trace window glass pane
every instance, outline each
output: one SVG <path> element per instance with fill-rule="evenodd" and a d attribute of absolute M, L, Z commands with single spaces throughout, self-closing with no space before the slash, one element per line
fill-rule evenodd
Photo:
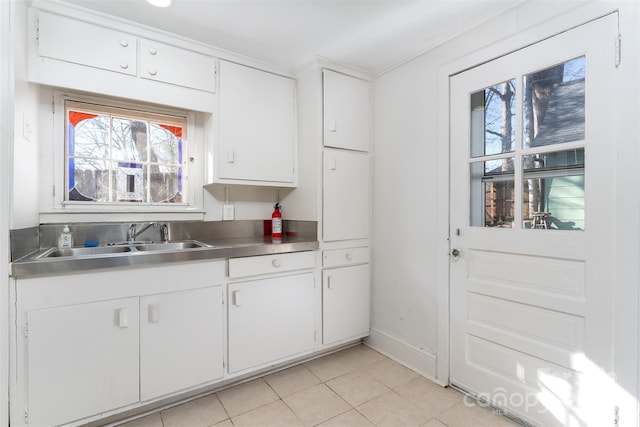
<path fill-rule="evenodd" d="M 483 89 L 471 95 L 471 133 L 470 137 L 471 145 L 471 156 L 476 157 L 510 152 L 514 151 L 515 131 L 514 121 L 515 109 L 514 101 L 515 93 L 515 79 Z"/>
<path fill-rule="evenodd" d="M 512 228 L 514 219 L 514 157 L 496 160 L 475 162 L 471 164 L 471 179 L 470 222 L 471 226 L 484 227 L 497 227 Z"/>
<path fill-rule="evenodd" d="M 144 165 L 137 163 L 117 162 L 117 201 L 122 202 L 139 202 L 146 201 L 145 170 Z"/>
<path fill-rule="evenodd" d="M 182 163 L 182 127 L 166 125 L 151 122 L 150 127 L 151 161 L 169 164 L 178 164 Z"/>
<path fill-rule="evenodd" d="M 109 117 L 107 116 L 71 111 L 69 114 L 68 139 L 68 154 L 72 156 L 79 156 L 97 158 L 104 158 L 109 156 L 109 146 L 108 142 L 109 132 Z"/>
<path fill-rule="evenodd" d="M 146 161 L 147 157 L 147 123 L 143 121 L 113 117 L 112 122 L 112 158 L 133 161 Z"/>
<path fill-rule="evenodd" d="M 183 203 L 183 191 L 180 177 L 182 173 L 182 168 L 173 166 L 167 167 L 156 167 L 152 166 L 150 176 L 151 183 L 150 188 L 152 202 L 163 203 Z"/>
<path fill-rule="evenodd" d="M 556 144 L 581 140 L 585 139 L 585 81 L 586 59 L 584 56 L 555 66 L 526 75 L 523 79 L 524 124 L 523 129 L 523 143 L 525 148 Z"/>
<path fill-rule="evenodd" d="M 584 169 L 584 148 L 571 150 L 523 156 L 523 214 L 524 228 L 572 230 L 584 230 L 585 224 Z"/>
<path fill-rule="evenodd" d="M 110 177 L 111 175 L 108 163 L 100 159 L 89 159 L 77 158 L 72 160 L 69 165 L 70 173 L 69 182 L 68 200 L 73 201 L 93 201 L 108 202 L 112 200 L 111 196 Z"/>

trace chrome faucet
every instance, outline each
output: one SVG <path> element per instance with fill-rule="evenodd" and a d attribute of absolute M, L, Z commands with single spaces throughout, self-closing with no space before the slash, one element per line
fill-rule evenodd
<path fill-rule="evenodd" d="M 169 241 L 168 232 L 168 228 L 167 224 L 163 224 L 161 227 L 161 242 L 164 243 L 168 243 Z"/>
<path fill-rule="evenodd" d="M 137 230 L 137 226 L 135 223 L 131 224 L 127 232 L 127 242 L 134 242 L 138 236 L 151 227 L 155 227 L 157 226 L 157 222 L 152 222 L 148 223 L 143 227 L 139 230 Z"/>

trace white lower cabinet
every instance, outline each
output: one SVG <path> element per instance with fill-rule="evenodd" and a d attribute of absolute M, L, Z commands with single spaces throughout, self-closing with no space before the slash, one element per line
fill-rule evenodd
<path fill-rule="evenodd" d="M 25 418 L 30 425 L 38 426 L 57 425 L 137 402 L 138 398 L 138 298 L 128 298 L 84 304 L 29 311 L 27 315 L 28 321 L 28 350 L 26 363 L 28 371 L 28 408 L 25 412 Z"/>
<path fill-rule="evenodd" d="M 213 383 L 224 378 L 224 303 L 225 261 L 200 262 L 24 279 L 16 279 L 16 386 L 11 395 L 11 425 L 46 426 L 87 422 L 128 409 L 134 409 L 152 400 L 171 396 Z"/>
<path fill-rule="evenodd" d="M 222 286 L 212 287 L 147 296 L 140 298 L 140 399 L 144 401 L 215 380 L 223 376 L 223 353 L 220 348 L 223 341 L 223 327 Z"/>
<path fill-rule="evenodd" d="M 370 295 L 369 264 L 361 264 L 323 270 L 322 306 L 323 344 L 327 345 L 359 338 L 369 335 L 370 326 Z M 344 251 L 325 251 L 324 257 L 325 263 L 329 259 L 337 264 L 342 262 L 342 252 L 345 260 L 367 259 L 361 253 L 368 250 L 364 248 L 357 248 Z"/>
<path fill-rule="evenodd" d="M 315 341 L 314 336 L 314 273 L 304 273 L 285 276 L 281 276 L 230 284 L 228 290 L 228 332 L 229 372 L 233 373 L 277 361 L 294 355 L 313 350 Z"/>

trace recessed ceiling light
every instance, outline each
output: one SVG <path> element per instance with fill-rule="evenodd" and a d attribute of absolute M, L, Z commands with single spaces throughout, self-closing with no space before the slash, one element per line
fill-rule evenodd
<path fill-rule="evenodd" d="M 159 7 L 166 7 L 170 6 L 171 2 L 171 0 L 145 0 L 149 3 L 154 6 Z"/>

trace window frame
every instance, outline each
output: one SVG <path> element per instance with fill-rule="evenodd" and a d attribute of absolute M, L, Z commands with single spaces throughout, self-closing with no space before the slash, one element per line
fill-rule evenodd
<path fill-rule="evenodd" d="M 55 214 L 65 213 L 107 214 L 134 214 L 138 213 L 153 214 L 168 214 L 175 219 L 202 219 L 204 215 L 202 189 L 204 164 L 203 143 L 199 142 L 195 114 L 192 112 L 174 108 L 158 106 L 131 101 L 66 92 L 54 91 L 52 103 L 53 119 L 52 139 L 53 186 L 51 212 L 46 209 L 41 211 L 41 222 L 47 222 L 46 218 L 50 215 L 55 222 Z M 107 111 L 111 109 L 122 110 L 134 110 L 134 114 L 163 115 L 183 117 L 186 119 L 186 135 L 185 142 L 188 147 L 183 167 L 187 169 L 187 190 L 185 195 L 185 202 L 178 204 L 111 202 L 89 202 L 67 201 L 65 195 L 67 191 L 67 122 L 65 105 L 67 101 L 86 104 L 92 104 Z"/>

